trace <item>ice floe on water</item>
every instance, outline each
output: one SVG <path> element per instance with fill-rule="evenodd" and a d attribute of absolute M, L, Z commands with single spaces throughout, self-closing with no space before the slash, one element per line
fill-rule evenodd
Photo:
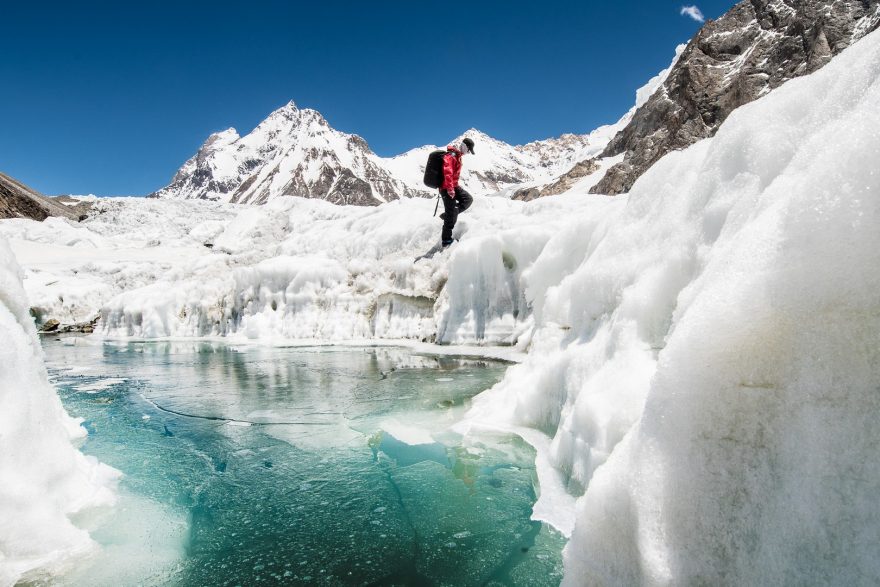
<path fill-rule="evenodd" d="M 436 442 L 434 438 L 427 431 L 420 427 L 409 425 L 396 418 L 389 418 L 380 423 L 381 429 L 391 435 L 398 440 L 409 445 L 432 444 Z"/>
<path fill-rule="evenodd" d="M 107 378 L 103 379 L 100 379 L 93 382 L 74 386 L 76 390 L 87 393 L 97 393 L 108 389 L 114 386 L 125 382 L 126 380 L 122 378 Z"/>

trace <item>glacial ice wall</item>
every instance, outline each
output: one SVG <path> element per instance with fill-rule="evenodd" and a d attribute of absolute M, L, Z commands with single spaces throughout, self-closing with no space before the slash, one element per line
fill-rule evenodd
<path fill-rule="evenodd" d="M 69 516 L 90 507 L 112 504 L 115 498 L 113 487 L 118 472 L 75 450 L 70 440 L 85 435 L 85 431 L 76 420 L 67 415 L 49 381 L 43 362 L 43 356 L 21 282 L 21 271 L 5 239 L 0 238 L 0 330 L 5 338 L 0 348 L 0 585 L 11 585 L 21 580 L 33 579 L 43 573 L 55 572 L 75 558 L 90 552 L 95 546 L 87 532 L 74 526 Z"/>
<path fill-rule="evenodd" d="M 574 196 L 526 204 L 499 198 L 479 198 L 460 219 L 454 234 L 461 240 L 448 251 L 436 251 L 441 221 L 432 215 L 433 201 L 403 200 L 372 208 L 337 206 L 316 200 L 286 197 L 261 206 L 238 211 L 212 241 L 212 249 L 183 268 L 142 287 L 125 291 L 102 306 L 99 329 L 105 336 L 142 338 L 205 337 L 270 341 L 302 340 L 341 341 L 373 339 L 410 339 L 443 343 L 514 344 L 530 327 L 532 310 L 522 277 L 549 240 L 572 216 L 597 215 L 614 204 L 609 198 Z"/>
<path fill-rule="evenodd" d="M 87 221 L 79 223 L 53 216 L 41 222 L 24 219 L 8 219 L 0 221 L 0 236 L 6 237 L 24 272 L 24 285 L 30 306 L 39 324 L 54 318 L 64 324 L 88 322 L 94 319 L 103 305 L 120 293 L 190 272 L 190 267 L 207 252 L 206 246 L 225 226 L 238 207 L 202 201 L 180 202 L 138 198 L 91 198 L 92 206 Z"/>
<path fill-rule="evenodd" d="M 537 514 L 573 532 L 565 553 L 566 585 L 690 585 L 827 584 L 872 585 L 880 582 L 880 509 L 877 499 L 880 484 L 880 218 L 880 33 L 874 33 L 844 52 L 822 71 L 790 82 L 768 96 L 734 112 L 715 137 L 665 157 L 636 183 L 623 210 L 599 219 L 579 219 L 548 242 L 524 279 L 537 321 L 528 360 L 509 369 L 504 381 L 480 397 L 470 416 L 471 425 L 519 426 L 544 433 L 535 444 L 555 469 L 543 475 Z M 579 497 L 574 518 L 540 502 L 556 498 L 559 484 Z"/>

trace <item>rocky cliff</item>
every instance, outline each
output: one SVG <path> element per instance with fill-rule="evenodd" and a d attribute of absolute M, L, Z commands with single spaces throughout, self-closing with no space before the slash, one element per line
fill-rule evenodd
<path fill-rule="evenodd" d="M 636 179 L 667 152 L 689 146 L 699 140 L 713 135 L 733 110 L 766 94 L 790 79 L 813 72 L 825 65 L 832 57 L 876 28 L 880 22 L 880 0 L 743 0 L 717 20 L 708 22 L 690 42 L 662 85 L 634 114 L 628 124 L 610 142 L 599 157 L 607 157 L 625 154 L 624 160 L 611 168 L 592 189 L 592 193 L 615 194 L 629 191 Z"/>
<path fill-rule="evenodd" d="M 78 220 L 86 213 L 90 204 L 84 203 L 78 203 L 69 199 L 65 200 L 72 205 L 66 205 L 60 201 L 45 196 L 7 175 L 0 173 L 0 219 L 11 218 L 26 218 L 41 221 L 50 216 L 57 216 Z"/>

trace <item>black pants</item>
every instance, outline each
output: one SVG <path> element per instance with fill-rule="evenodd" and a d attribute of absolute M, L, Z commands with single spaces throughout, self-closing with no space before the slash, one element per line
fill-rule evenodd
<path fill-rule="evenodd" d="M 441 241 L 444 246 L 452 243 L 452 231 L 457 219 L 459 213 L 468 209 L 472 203 L 473 198 L 467 191 L 460 187 L 456 187 L 454 197 L 450 198 L 446 190 L 440 190 L 441 198 L 444 205 L 444 221 L 441 236 Z"/>

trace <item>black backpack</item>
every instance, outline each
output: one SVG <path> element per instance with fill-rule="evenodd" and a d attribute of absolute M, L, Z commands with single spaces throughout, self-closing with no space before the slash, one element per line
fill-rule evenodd
<path fill-rule="evenodd" d="M 435 150 L 429 154 L 425 170 L 424 179 L 425 185 L 431 188 L 439 189 L 443 184 L 443 161 L 447 151 L 443 150 Z"/>

